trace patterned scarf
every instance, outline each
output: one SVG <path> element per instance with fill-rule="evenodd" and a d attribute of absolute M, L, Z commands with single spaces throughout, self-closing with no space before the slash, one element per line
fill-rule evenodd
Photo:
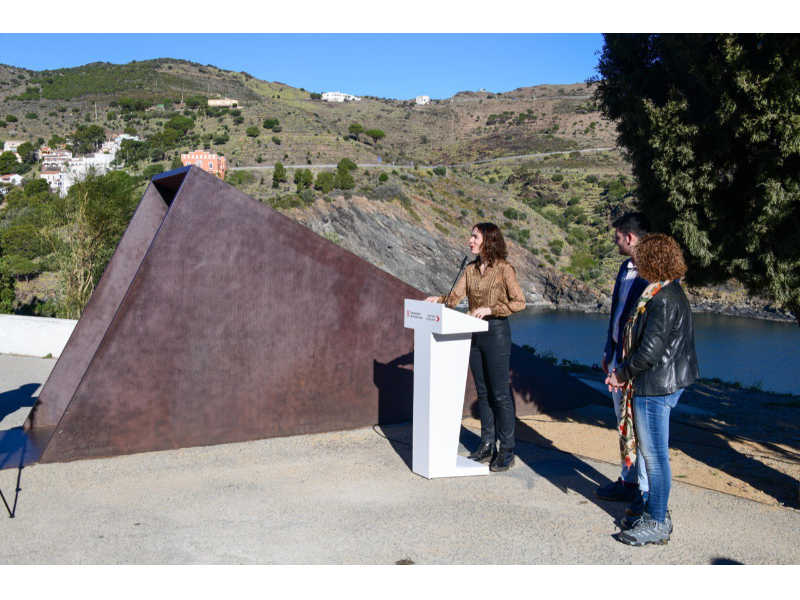
<path fill-rule="evenodd" d="M 621 461 L 623 468 L 629 468 L 636 462 L 637 448 L 633 410 L 633 380 L 631 379 L 623 384 L 618 428 L 620 436 L 620 443 Z M 646 311 L 646 305 L 665 285 L 669 284 L 670 280 L 651 283 L 643 292 L 634 311 L 624 328 L 623 349 L 623 360 L 631 355 L 633 343 L 633 328 L 638 317 Z"/>

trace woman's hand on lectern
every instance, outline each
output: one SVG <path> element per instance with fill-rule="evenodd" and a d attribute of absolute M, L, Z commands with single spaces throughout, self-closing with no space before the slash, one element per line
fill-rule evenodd
<path fill-rule="evenodd" d="M 472 316 L 477 318 L 482 319 L 487 316 L 491 316 L 491 308 L 487 307 L 480 307 L 475 310 L 472 314 Z"/>
<path fill-rule="evenodd" d="M 423 301 L 428 302 L 438 303 L 439 301 L 439 297 L 435 296 L 429 296 Z"/>

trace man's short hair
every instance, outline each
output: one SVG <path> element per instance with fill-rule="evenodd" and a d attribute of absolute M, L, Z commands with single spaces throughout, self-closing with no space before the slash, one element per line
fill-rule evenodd
<path fill-rule="evenodd" d="M 632 234 L 641 239 L 646 235 L 651 232 L 651 225 L 649 220 L 644 213 L 638 212 L 628 212 L 617 219 L 611 224 L 614 228 L 619 230 L 624 235 Z"/>

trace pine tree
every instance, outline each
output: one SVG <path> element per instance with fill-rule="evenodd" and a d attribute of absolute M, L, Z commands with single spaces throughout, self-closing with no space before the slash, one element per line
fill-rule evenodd
<path fill-rule="evenodd" d="M 672 234 L 684 247 L 689 266 L 688 281 L 694 284 L 718 283 L 735 277 L 752 293 L 762 293 L 791 311 L 800 320 L 800 119 L 800 37 L 770 34 L 678 35 L 621 34 L 607 35 L 595 79 L 596 97 L 605 115 L 617 123 L 618 141 L 631 165 L 638 184 L 639 207 L 650 216 L 656 229 Z"/>

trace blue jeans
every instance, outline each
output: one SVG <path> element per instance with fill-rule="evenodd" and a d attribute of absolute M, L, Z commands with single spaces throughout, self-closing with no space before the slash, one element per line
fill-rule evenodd
<path fill-rule="evenodd" d="M 671 471 L 669 459 L 669 420 L 671 409 L 676 406 L 684 389 L 680 389 L 672 394 L 663 396 L 642 396 L 634 395 L 633 402 L 635 429 L 639 454 L 644 458 L 649 486 L 649 493 L 647 503 L 647 511 L 656 522 L 664 523 L 671 489 Z"/>

